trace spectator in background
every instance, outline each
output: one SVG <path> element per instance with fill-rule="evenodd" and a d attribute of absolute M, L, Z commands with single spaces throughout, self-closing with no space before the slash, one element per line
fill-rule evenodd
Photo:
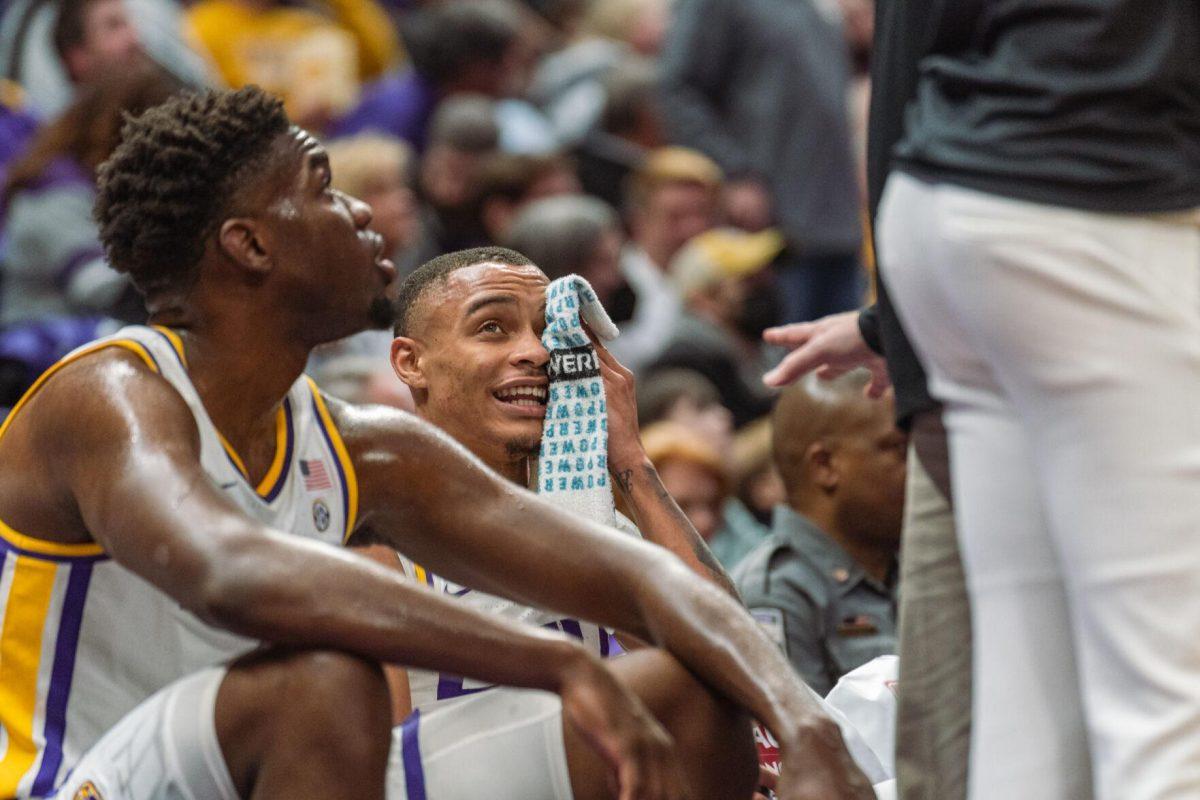
<path fill-rule="evenodd" d="M 405 19 L 403 30 L 412 67 L 387 75 L 364 89 L 360 103 L 330 128 L 333 135 L 343 135 L 373 129 L 401 138 L 421 152 L 426 148 L 428 128 L 436 107 L 444 99 L 460 93 L 480 94 L 497 100 L 520 92 L 526 79 L 530 52 L 521 38 L 523 19 L 520 9 L 505 0 L 453 0 L 412 11 Z"/>
<path fill-rule="evenodd" d="M 331 163 L 333 188 L 360 199 L 369 204 L 372 210 L 371 227 L 383 237 L 386 252 L 393 261 L 402 261 L 408 249 L 414 246 L 419 232 L 419 224 L 416 201 L 412 186 L 413 163 L 411 150 L 403 141 L 383 135 L 366 133 L 332 142 L 326 148 Z"/>
<path fill-rule="evenodd" d="M 615 320 L 614 303 L 626 286 L 620 270 L 620 257 L 625 239 L 619 217 L 614 209 L 598 198 L 581 195 L 570 197 L 555 196 L 532 202 L 519 213 L 510 227 L 506 239 L 508 246 L 531 258 L 552 279 L 573 273 L 585 277 L 595 290 L 601 302 Z M 607 344 L 608 349 L 629 369 L 637 373 L 658 350 L 669 329 L 657 330 L 640 318 L 618 320 L 619 337 Z"/>
<path fill-rule="evenodd" d="M 54 48 L 71 82 L 76 85 L 92 82 L 117 69 L 127 69 L 144 57 L 142 46 L 124 0 L 61 0 L 53 31 Z"/>
<path fill-rule="evenodd" d="M 645 380 L 639 383 L 637 399 L 639 424 L 645 427 L 661 422 L 671 422 L 701 436 L 719 453 L 730 453 L 734 443 L 732 414 L 721 404 L 719 392 L 709 379 L 694 371 L 685 369 L 663 369 L 648 373 Z"/>
<path fill-rule="evenodd" d="M 530 92 L 531 99 L 545 111 L 561 142 L 567 146 L 578 145 L 596 125 L 605 106 L 606 94 L 605 78 L 611 71 L 630 58 L 657 56 L 665 32 L 668 10 L 666 0 L 592 0 L 583 15 L 575 37 L 564 47 L 543 59 L 535 72 Z"/>
<path fill-rule="evenodd" d="M 351 347 L 333 346 L 322 346 L 323 353 L 310 357 L 309 367 L 305 370 L 324 392 L 350 403 L 382 405 L 413 411 L 414 407 L 412 395 L 406 386 L 398 380 L 390 368 L 380 370 L 378 353 L 368 355 L 356 351 Z M 348 337 L 352 341 L 358 337 Z"/>
<path fill-rule="evenodd" d="M 766 356 L 757 335 L 743 331 L 750 298 L 771 295 L 774 279 L 768 267 L 783 247 L 782 237 L 772 229 L 754 234 L 730 228 L 721 228 L 708 231 L 694 238 L 672 260 L 670 277 L 673 286 L 683 300 L 684 308 L 661 352 L 652 362 L 651 368 L 680 367 L 695 370 L 711 380 L 720 393 L 723 405 L 733 413 L 736 426 L 741 426 L 770 412 L 771 395 L 762 384 L 761 377 L 766 367 Z"/>
<path fill-rule="evenodd" d="M 521 210 L 509 226 L 503 244 L 532 260 L 551 281 L 569 274 L 577 274 L 586 279 L 595 291 L 600 302 L 607 307 L 623 281 L 619 268 L 619 257 L 624 238 L 617 213 L 600 199 L 582 195 L 572 196 L 554 196 L 534 201 Z M 620 338 L 606 345 L 623 364 L 628 365 L 613 345 L 628 338 L 623 329 Z"/>
<path fill-rule="evenodd" d="M 598 120 L 574 150 L 581 182 L 586 192 L 597 196 L 619 208 L 625 200 L 625 188 L 630 175 L 641 167 L 650 152 L 665 145 L 657 93 L 658 75 L 654 62 L 646 58 L 630 57 L 623 60 L 608 71 L 603 81 L 604 101 Z"/>
<path fill-rule="evenodd" d="M 669 266 L 676 253 L 692 238 L 716 225 L 722 174 L 715 162 L 698 152 L 684 148 L 661 148 L 650 153 L 637 171 L 631 175 L 626 188 L 625 206 L 626 222 L 631 235 L 630 242 L 622 253 L 621 270 L 633 294 L 633 316 L 646 326 L 663 333 L 663 347 L 681 312 L 681 297 L 667 276 Z"/>
<path fill-rule="evenodd" d="M 412 156 L 410 148 L 403 141 L 381 134 L 365 133 L 331 142 L 326 149 L 330 160 L 333 187 L 368 203 L 372 209 L 371 227 L 383 237 L 386 251 L 398 263 L 410 262 L 419 232 L 419 222 L 414 194 L 411 188 Z M 349 402 L 382 404 L 412 410 L 411 395 L 387 364 L 392 338 L 387 330 L 367 330 L 346 338 L 319 346 L 313 350 L 306 370 L 322 389 Z"/>
<path fill-rule="evenodd" d="M 39 127 L 39 121 L 30 111 L 25 101 L 25 94 L 18 85 L 10 81 L 0 79 L 0 186 L 6 181 L 7 167 L 14 160 L 21 155 Z M 3 258 L 3 245 L 0 241 L 0 258 Z M 3 218 L 3 208 L 0 202 L 0 218 Z"/>
<path fill-rule="evenodd" d="M 394 65 L 399 53 L 398 39 L 389 16 L 374 0 L 330 0 L 321 7 L 329 12 L 324 14 L 310 7 L 285 4 L 282 0 L 200 0 L 187 10 L 187 30 L 216 68 L 224 83 L 234 88 L 253 83 L 284 99 L 290 117 L 302 126 L 319 131 L 325 130 L 332 119 L 348 111 L 356 102 L 360 82 L 377 77 Z"/>
<path fill-rule="evenodd" d="M 417 188 L 421 209 L 421 230 L 417 245 L 410 256 L 397 264 L 402 274 L 408 274 L 420 264 L 443 253 L 466 248 L 486 240 L 477 218 L 479 176 L 482 166 L 498 148 L 499 130 L 495 119 L 494 101 L 481 95 L 459 94 L 444 100 L 439 104 L 431 121 L 427 147 L 420 157 Z"/>
<path fill-rule="evenodd" d="M 499 153 L 487 159 L 482 166 L 479 177 L 478 219 L 489 243 L 497 243 L 505 240 L 514 220 L 523 208 L 539 199 L 579 194 L 581 190 L 573 164 L 568 157 L 560 154 L 526 155 Z"/>
<path fill-rule="evenodd" d="M 112 315 L 131 321 L 146 318 L 140 297 L 131 291 L 127 277 L 112 270 L 105 260 L 92 214 L 96 168 L 117 147 L 124 114 L 136 114 L 167 99 L 179 86 L 168 74 L 146 62 L 131 70 L 113 70 L 81 88 L 77 99 L 63 115 L 39 131 L 23 156 L 11 164 L 3 190 L 7 252 L 4 259 L 4 290 L 0 299 L 0 324 L 5 327 L 55 316 Z"/>
<path fill-rule="evenodd" d="M 701 150 L 716 160 L 731 178 L 725 194 L 730 222 L 753 231 L 776 225 L 787 236 L 788 250 L 779 270 L 786 321 L 806 320 L 859 305 L 864 282 L 860 261 L 863 219 L 852 151 L 847 110 L 850 67 L 841 14 L 836 4 L 805 0 L 783 4 L 766 0 L 679 0 L 662 56 L 664 119 L 670 140 Z"/>
<path fill-rule="evenodd" d="M 728 479 L 726 469 L 718 452 L 709 442 L 696 433 L 675 423 L 661 422 L 647 427 L 642 433 L 642 440 L 647 455 L 659 474 L 663 486 L 687 517 L 701 537 L 707 542 L 716 534 L 721 522 L 721 508 L 728 491 Z"/>
<path fill-rule="evenodd" d="M 730 463 L 732 493 L 722 509 L 723 522 L 720 529 L 709 545 L 722 565 L 731 570 L 756 546 L 769 535 L 772 515 L 775 507 L 787 501 L 782 480 L 772 458 L 771 443 L 772 429 L 769 417 L 764 417 L 743 427 L 735 436 Z"/>
<path fill-rule="evenodd" d="M 42 119 L 57 118 L 74 99 L 77 86 L 115 69 L 129 69 L 147 54 L 183 84 L 198 86 L 206 80 L 206 65 L 184 40 L 181 8 L 175 0 L 13 0 L 4 4 L 0 22 L 0 78 L 11 80 L 25 90 L 29 109 Z"/>
<path fill-rule="evenodd" d="M 876 657 L 897 651 L 895 574 L 904 497 L 906 436 L 895 427 L 891 397 L 870 400 L 863 392 L 871 376 L 864 370 L 858 370 L 825 382 L 811 375 L 784 392 L 772 415 L 774 460 L 784 481 L 787 501 L 776 509 L 772 535 L 752 551 L 735 570 L 735 582 L 753 615 L 785 650 L 795 669 L 816 692 L 825 695 L 841 676 Z"/>

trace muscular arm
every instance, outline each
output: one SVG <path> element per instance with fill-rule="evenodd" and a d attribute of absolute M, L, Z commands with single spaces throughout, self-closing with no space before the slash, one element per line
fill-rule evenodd
<path fill-rule="evenodd" d="M 555 690 L 564 671 L 581 658 L 582 649 L 552 633 L 487 617 L 411 585 L 401 576 L 344 551 L 266 528 L 241 512 L 218 491 L 199 465 L 199 436 L 190 412 L 175 390 L 127 352 L 111 350 L 67 366 L 37 394 L 21 421 L 34 431 L 30 449 L 52 466 L 63 505 L 72 504 L 80 541 L 90 535 L 113 558 L 210 624 L 272 643 L 342 649 L 382 661 L 460 672 L 483 680 Z"/>
<path fill-rule="evenodd" d="M 609 464 L 613 481 L 627 502 L 643 537 L 673 553 L 693 571 L 736 598 L 738 594 L 733 582 L 689 520 L 665 488 L 656 469 L 645 454 L 638 430 L 634 376 L 600 343 L 593 338 L 593 344 L 599 357 L 607 404 L 609 442 L 608 446 Z"/>
<path fill-rule="evenodd" d="M 694 573 L 668 552 L 559 509 L 490 472 L 461 445 L 409 415 L 382 408 L 358 409 L 335 403 L 331 406 L 358 466 L 362 524 L 416 561 L 457 583 L 627 632 L 669 651 L 698 676 L 767 725 L 781 742 L 792 778 L 786 797 L 854 796 L 865 780 L 851 763 L 835 727 L 780 653 L 732 597 L 707 581 L 696 581 Z"/>

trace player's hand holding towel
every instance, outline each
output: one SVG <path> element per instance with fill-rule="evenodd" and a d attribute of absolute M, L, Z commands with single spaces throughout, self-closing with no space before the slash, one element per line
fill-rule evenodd
<path fill-rule="evenodd" d="M 548 370 L 550 386 L 539 459 L 538 493 L 558 505 L 610 526 L 615 523 L 614 504 L 608 469 L 608 435 L 606 399 L 600 360 L 586 329 L 603 340 L 616 338 L 617 330 L 588 282 L 578 275 L 569 275 L 552 282 L 547 288 L 546 325 L 542 341 L 550 355 Z"/>

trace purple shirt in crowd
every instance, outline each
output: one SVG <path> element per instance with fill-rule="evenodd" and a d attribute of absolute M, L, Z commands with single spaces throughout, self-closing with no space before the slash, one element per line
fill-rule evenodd
<path fill-rule="evenodd" d="M 393 135 L 411 144 L 418 152 L 424 149 L 428 125 L 437 102 L 436 90 L 430 82 L 412 70 L 391 73 L 365 87 L 358 106 L 333 123 L 329 135 L 334 138 L 371 130 Z"/>

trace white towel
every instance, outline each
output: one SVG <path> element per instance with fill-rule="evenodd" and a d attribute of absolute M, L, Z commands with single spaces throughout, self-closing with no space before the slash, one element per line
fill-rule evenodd
<path fill-rule="evenodd" d="M 607 463 L 607 410 L 599 359 L 583 325 L 604 341 L 616 338 L 617 330 L 587 280 L 577 275 L 568 275 L 554 281 L 547 287 L 546 327 L 541 340 L 551 356 L 548 371 L 550 386 L 539 458 L 538 493 L 551 502 L 611 527 L 615 523 L 615 510 Z"/>

